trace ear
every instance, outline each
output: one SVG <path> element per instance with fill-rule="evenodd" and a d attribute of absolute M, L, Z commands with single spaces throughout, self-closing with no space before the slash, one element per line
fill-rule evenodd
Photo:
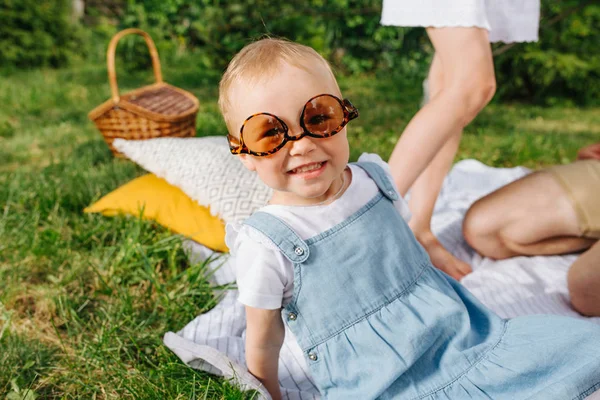
<path fill-rule="evenodd" d="M 252 156 L 248 154 L 240 154 L 239 157 L 242 163 L 247 169 L 251 171 L 255 171 L 256 167 L 254 163 L 254 160 Z"/>

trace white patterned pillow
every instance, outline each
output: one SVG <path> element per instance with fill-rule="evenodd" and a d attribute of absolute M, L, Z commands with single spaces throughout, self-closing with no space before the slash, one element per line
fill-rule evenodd
<path fill-rule="evenodd" d="M 212 214 L 222 218 L 226 223 L 240 222 L 247 218 L 257 209 L 265 205 L 273 192 L 260 180 L 255 172 L 247 170 L 237 158 L 230 153 L 226 138 L 214 136 L 197 138 L 160 138 L 145 140 L 133 140 L 115 139 L 114 147 L 143 168 L 179 188 L 191 198 L 200 204 L 209 207 Z"/>

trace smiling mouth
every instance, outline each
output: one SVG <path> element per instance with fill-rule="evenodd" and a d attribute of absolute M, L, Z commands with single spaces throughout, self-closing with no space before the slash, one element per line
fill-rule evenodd
<path fill-rule="evenodd" d="M 304 165 L 288 171 L 288 173 L 292 174 L 303 173 L 312 171 L 320 169 L 325 163 L 326 162 L 314 162 L 316 163 L 312 163 Z"/>

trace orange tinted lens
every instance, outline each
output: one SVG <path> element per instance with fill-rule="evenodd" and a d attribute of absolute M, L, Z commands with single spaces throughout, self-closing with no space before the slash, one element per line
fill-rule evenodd
<path fill-rule="evenodd" d="M 264 114 L 258 114 L 253 116 L 245 122 L 242 133 L 245 144 L 249 150 L 256 152 L 267 152 L 273 150 L 283 142 L 285 129 L 279 120 L 272 116 Z"/>
<path fill-rule="evenodd" d="M 228 134 L 227 137 L 229 144 L 230 147 L 235 149 L 239 147 L 240 143 L 239 139 L 234 136 Z"/>
<path fill-rule="evenodd" d="M 315 134 L 324 136 L 338 129 L 343 122 L 344 118 L 344 111 L 340 103 L 333 96 L 323 95 L 315 98 L 306 104 L 304 115 L 304 123 L 308 131 Z"/>

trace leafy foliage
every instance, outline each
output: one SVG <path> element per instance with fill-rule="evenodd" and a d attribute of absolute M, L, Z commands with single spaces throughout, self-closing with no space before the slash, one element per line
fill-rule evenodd
<path fill-rule="evenodd" d="M 130 27 L 138 27 L 150 33 L 157 45 L 162 60 L 169 64 L 193 59 L 196 68 L 221 72 L 234 54 L 250 41 L 264 36 L 285 37 L 313 47 L 331 61 L 337 70 L 347 74 L 375 73 L 400 75 L 407 79 L 421 80 L 426 74 L 433 49 L 424 30 L 420 28 L 385 27 L 380 25 L 381 0 L 294 0 L 276 3 L 266 0 L 229 1 L 223 0 L 87 0 L 85 24 L 88 29 L 82 30 L 69 22 L 69 2 L 65 0 L 5 0 L 0 7 L 0 66 L 62 66 L 77 54 L 84 54 L 95 62 L 104 63 L 107 43 L 118 30 Z M 596 47 L 600 40 L 600 31 L 594 28 L 600 24 L 600 4 L 589 0 L 562 0 L 558 2 L 542 0 L 540 42 L 519 44 L 495 58 L 498 81 L 498 99 L 520 99 L 550 105 L 565 98 L 577 104 L 595 104 L 600 96 L 600 59 Z M 128 36 L 118 46 L 119 67 L 127 69 L 149 69 L 150 61 L 146 47 L 141 39 Z"/>
<path fill-rule="evenodd" d="M 596 27 L 600 26 L 600 5 L 596 2 L 576 0 L 564 0 L 560 2 L 542 1 L 542 18 L 539 42 L 520 45 L 497 57 L 496 66 L 499 94 L 503 98 L 515 98 L 531 100 L 544 104 L 553 104 L 560 98 L 568 98 L 579 104 L 597 103 L 600 96 L 600 56 L 598 52 L 598 43 L 600 43 L 600 32 Z"/>
<path fill-rule="evenodd" d="M 194 2 L 187 0 L 149 1 L 129 0 L 123 7 L 123 15 L 119 20 L 119 28 L 137 26 L 152 33 L 153 38 L 158 42 L 162 52 L 175 50 L 179 52 L 192 50 L 201 55 L 202 65 L 209 68 L 223 69 L 232 56 L 251 40 L 266 36 L 284 37 L 311 46 L 331 60 L 336 67 L 351 73 L 357 73 L 393 67 L 396 60 L 407 58 L 407 44 L 411 51 L 421 51 L 421 45 L 427 42 L 424 30 L 380 26 L 381 0 L 337 0 L 331 1 L 317 0 L 280 2 L 275 5 L 267 0 L 251 0 L 243 2 L 233 2 L 213 0 L 203 0 Z M 147 65 L 144 57 L 137 65 Z"/>
<path fill-rule="evenodd" d="M 0 66 L 9 66 L 26 67 L 47 66 L 58 67 L 64 65 L 81 50 L 77 27 L 69 21 L 70 9 L 68 0 L 3 0 L 0 4 L 0 60 Z"/>
<path fill-rule="evenodd" d="M 123 6 L 123 15 L 119 20 L 119 28 L 138 26 L 151 32 L 158 42 L 161 52 L 173 55 L 186 51 L 196 52 L 200 67 L 222 70 L 230 58 L 249 41 L 265 35 L 284 37 L 312 46 L 328 58 L 339 71 L 352 74 L 370 72 L 402 74 L 406 79 L 421 79 L 426 75 L 429 61 L 433 50 L 423 29 L 413 28 L 384 27 L 380 25 L 381 0 L 317 0 L 281 2 L 276 5 L 266 0 L 251 0 L 243 2 L 204 0 L 194 2 L 187 0 L 130 0 Z M 542 1 L 542 25 L 540 41 L 535 43 L 518 44 L 495 59 L 499 85 L 498 98 L 532 100 L 545 105 L 566 97 L 579 104 L 594 103 L 600 96 L 600 57 L 593 48 L 600 40 L 600 32 L 593 28 L 600 23 L 600 6 L 589 1 L 565 0 L 559 2 Z M 132 66 L 149 66 L 145 49 L 129 44 L 126 58 Z"/>

